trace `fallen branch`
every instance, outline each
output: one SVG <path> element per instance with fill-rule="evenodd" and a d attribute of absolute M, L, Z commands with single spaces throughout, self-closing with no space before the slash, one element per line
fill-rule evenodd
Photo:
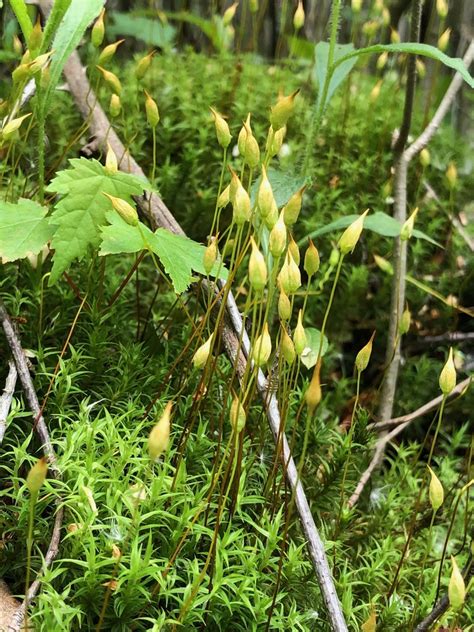
<path fill-rule="evenodd" d="M 332 629 L 336 632 L 344 632 L 348 629 L 342 611 L 326 556 L 323 543 L 316 528 L 302 484 L 298 479 L 297 471 L 284 433 L 282 437 L 283 447 L 282 459 L 288 463 L 286 473 L 290 485 L 296 496 L 296 503 L 303 529 L 307 539 L 310 555 L 326 607 Z M 121 142 L 100 105 L 87 79 L 85 70 L 80 61 L 78 54 L 74 52 L 66 63 L 64 72 L 70 91 L 80 112 L 89 125 L 90 131 L 98 146 L 104 148 L 106 138 L 120 162 L 120 169 L 145 178 L 143 171 Z M 222 336 L 226 352 L 233 363 L 237 363 L 237 374 L 241 375 L 246 363 L 242 357 L 240 340 L 242 335 L 244 353 L 248 353 L 250 344 L 245 329 L 242 333 L 242 319 L 231 292 L 229 292 L 227 308 L 232 324 L 231 328 L 224 322 Z M 155 227 L 163 227 L 177 234 L 184 234 L 183 230 L 159 196 L 152 192 L 137 199 L 138 204 L 143 213 L 148 216 Z M 278 403 L 274 395 L 268 397 L 265 376 L 259 370 L 258 379 L 258 388 L 264 402 L 270 427 L 276 441 L 280 430 L 280 417 Z M 48 6 L 45 1 L 40 6 Z"/>
<path fill-rule="evenodd" d="M 9 363 L 9 370 L 2 396 L 0 398 L 0 444 L 2 443 L 6 428 L 6 424 L 17 380 L 17 370 L 14 362 L 10 360 Z"/>
<path fill-rule="evenodd" d="M 373 429 L 382 430 L 393 426 L 397 426 L 406 422 L 410 422 L 425 415 L 435 409 L 439 407 L 443 399 L 443 395 L 440 395 L 425 404 L 416 410 L 412 412 L 402 416 L 385 421 L 377 422 L 369 425 L 367 429 Z M 458 384 L 448 396 L 449 400 L 456 395 L 461 395 L 468 387 L 473 378 L 469 377 Z"/>
<path fill-rule="evenodd" d="M 391 420 L 398 424 L 396 428 L 378 439 L 372 459 L 369 465 L 362 475 L 354 492 L 348 502 L 348 507 L 353 507 L 358 501 L 362 492 L 376 469 L 385 451 L 386 446 L 399 434 L 415 419 L 423 414 L 425 414 L 437 406 L 433 402 L 437 402 L 437 405 L 441 404 L 442 395 L 409 415 Z M 464 392 L 469 385 L 471 378 L 468 378 L 457 385 L 453 390 L 449 397 Z M 385 426 L 386 422 L 379 422 Z M 424 410 L 420 413 L 423 408 Z"/>
<path fill-rule="evenodd" d="M 57 460 L 52 446 L 47 427 L 42 414 L 36 392 L 32 381 L 27 362 L 20 340 L 7 311 L 0 298 L 0 317 L 7 341 L 10 347 L 28 405 L 34 417 L 33 427 L 39 436 L 42 443 L 42 449 L 48 461 L 52 477 L 59 480 L 61 476 L 57 466 Z M 40 571 L 28 591 L 27 598 L 16 611 L 8 628 L 12 632 L 18 632 L 22 629 L 26 613 L 26 603 L 31 603 L 38 592 L 41 584 L 41 578 L 42 572 Z M 48 568 L 57 555 L 60 541 L 60 533 L 63 517 L 63 508 L 57 500 L 57 509 L 51 539 L 43 563 L 43 569 Z"/>

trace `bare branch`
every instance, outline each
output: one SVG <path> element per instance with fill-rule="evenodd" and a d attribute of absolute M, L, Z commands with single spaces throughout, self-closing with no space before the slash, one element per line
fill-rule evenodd
<path fill-rule="evenodd" d="M 17 370 L 14 362 L 10 360 L 9 363 L 9 370 L 2 396 L 0 398 L 0 444 L 2 443 L 6 428 L 6 424 L 17 380 Z"/>
<path fill-rule="evenodd" d="M 440 395 L 425 404 L 416 410 L 408 414 L 385 421 L 377 422 L 368 426 L 368 429 L 373 429 L 382 430 L 393 426 L 397 426 L 406 422 L 411 422 L 425 415 L 435 409 L 439 407 L 443 399 L 443 395 Z M 463 395 L 469 386 L 472 380 L 472 376 L 457 384 L 448 397 L 452 398 L 456 395 Z"/>

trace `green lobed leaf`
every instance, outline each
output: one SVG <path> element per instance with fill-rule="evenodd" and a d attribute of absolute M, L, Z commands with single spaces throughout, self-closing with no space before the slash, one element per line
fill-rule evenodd
<path fill-rule="evenodd" d="M 364 221 L 364 229 L 370 230 L 385 237 L 396 237 L 400 235 L 402 224 L 394 218 L 383 212 L 377 212 L 371 215 L 368 215 Z M 358 218 L 358 215 L 352 214 L 340 218 L 312 232 L 299 242 L 299 244 L 306 243 L 308 237 L 312 239 L 330 232 L 345 229 L 354 221 Z M 439 247 L 442 247 L 440 243 L 430 237 L 423 232 L 415 229 L 412 236 L 423 239 Z"/>
<path fill-rule="evenodd" d="M 417 43 L 398 43 L 394 44 L 379 44 L 360 49 L 357 49 L 335 60 L 334 69 L 351 59 L 363 55 L 375 53 L 389 52 L 413 54 L 423 56 L 434 59 L 438 61 L 460 73 L 464 80 L 470 87 L 474 87 L 474 81 L 461 58 L 454 58 L 450 57 L 435 47 L 427 44 Z"/>
<path fill-rule="evenodd" d="M 186 237 L 172 233 L 166 229 L 160 228 L 153 232 L 141 222 L 138 227 L 127 224 L 116 212 L 110 211 L 105 214 L 109 225 L 104 226 L 101 231 L 102 241 L 99 254 L 102 256 L 112 254 L 134 253 L 143 250 L 147 245 L 159 259 L 170 278 L 177 293 L 183 293 L 192 282 L 194 272 L 206 275 L 203 265 L 203 259 L 205 250 L 204 246 Z M 220 278 L 226 278 L 225 270 L 221 265 Z M 211 274 L 215 275 L 218 271 L 218 263 Z"/>
<path fill-rule="evenodd" d="M 100 229 L 106 222 L 105 214 L 111 207 L 111 202 L 105 197 L 104 192 L 133 204 L 132 196 L 140 195 L 148 186 L 144 180 L 130 174 L 119 172 L 110 174 L 98 161 L 81 158 L 69 160 L 71 167 L 58 173 L 47 188 L 48 191 L 58 193 L 63 196 L 56 205 L 49 222 L 58 227 L 51 243 L 54 250 L 53 265 L 49 283 L 53 284 L 74 260 L 81 260 L 86 254 L 89 247 L 98 247 L 100 243 Z"/>
<path fill-rule="evenodd" d="M 31 200 L 21 198 L 16 204 L 0 201 L 0 256 L 4 263 L 24 258 L 29 254 L 37 254 L 51 238 L 54 232 L 54 228 L 50 226 L 46 217 L 48 209 Z"/>
<path fill-rule="evenodd" d="M 304 350 L 301 356 L 301 363 L 309 369 L 315 366 L 317 361 L 321 339 L 321 331 L 315 328 L 310 327 L 305 329 L 305 331 L 307 342 L 307 346 Z M 328 349 L 329 344 L 326 336 L 324 336 L 321 352 L 321 358 L 325 355 Z"/>
<path fill-rule="evenodd" d="M 349 74 L 357 60 L 349 55 L 355 50 L 352 44 L 336 44 L 334 52 L 334 63 L 332 69 L 332 73 L 327 92 L 324 105 L 320 103 L 323 97 L 323 88 L 325 83 L 328 70 L 328 58 L 330 46 L 328 42 L 319 42 L 315 47 L 315 59 L 314 78 L 318 87 L 317 104 L 317 109 L 322 106 L 322 110 L 324 110 L 338 87 Z"/>

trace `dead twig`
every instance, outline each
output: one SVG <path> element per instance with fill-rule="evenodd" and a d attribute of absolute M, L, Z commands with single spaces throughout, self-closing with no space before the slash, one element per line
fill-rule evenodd
<path fill-rule="evenodd" d="M 362 475 L 353 494 L 351 496 L 348 502 L 349 507 L 354 506 L 358 501 L 362 492 L 376 469 L 385 451 L 387 445 L 410 424 L 413 420 L 437 407 L 433 402 L 441 403 L 442 396 L 430 402 L 411 414 L 390 421 L 398 423 L 397 427 L 390 432 L 382 436 L 378 439 L 372 459 L 369 465 Z M 457 385 L 450 395 L 450 396 L 462 393 L 466 390 L 472 378 L 468 378 Z M 378 423 L 384 424 L 383 421 Z M 422 413 L 419 412 L 424 409 Z"/>
<path fill-rule="evenodd" d="M 9 372 L 7 376 L 4 389 L 3 394 L 0 398 L 0 444 L 2 443 L 6 428 L 6 424 L 15 388 L 17 380 L 17 372 L 15 364 L 11 359 L 9 362 Z"/>
<path fill-rule="evenodd" d="M 57 461 L 46 424 L 42 414 L 36 392 L 32 381 L 27 362 L 20 340 L 7 311 L 0 298 L 0 317 L 6 338 L 11 350 L 28 405 L 35 418 L 33 426 L 41 439 L 43 452 L 48 459 L 50 470 L 52 477 L 59 480 L 61 476 L 57 466 Z M 57 500 L 57 509 L 51 539 L 44 559 L 43 568 L 48 568 L 57 555 L 59 547 L 61 529 L 64 509 Z M 29 588 L 27 598 L 16 611 L 8 628 L 12 632 L 18 632 L 22 629 L 26 613 L 26 603 L 31 603 L 38 592 L 41 584 L 41 571 Z"/>
<path fill-rule="evenodd" d="M 440 395 L 422 406 L 416 410 L 412 412 L 402 416 L 385 421 L 377 422 L 369 425 L 367 429 L 372 429 L 383 430 L 393 426 L 397 426 L 406 422 L 410 422 L 425 415 L 440 406 L 440 405 L 444 396 Z M 462 395 L 469 385 L 473 377 L 469 377 L 458 384 L 448 396 L 451 400 L 456 395 Z"/>

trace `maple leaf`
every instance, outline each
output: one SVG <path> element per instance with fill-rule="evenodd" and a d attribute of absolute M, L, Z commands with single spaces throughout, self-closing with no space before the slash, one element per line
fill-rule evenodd
<path fill-rule="evenodd" d="M 100 228 L 106 224 L 105 214 L 110 208 L 110 202 L 104 193 L 123 199 L 133 204 L 132 196 L 141 195 L 148 186 L 145 181 L 131 174 L 120 172 L 109 173 L 97 160 L 82 158 L 69 160 L 71 167 L 59 172 L 46 189 L 61 195 L 50 218 L 50 222 L 56 229 L 51 245 L 54 250 L 53 265 L 49 281 L 53 285 L 74 260 L 81 260 L 87 253 L 90 247 L 97 248 L 100 243 Z"/>
<path fill-rule="evenodd" d="M 21 198 L 15 203 L 0 201 L 0 256 L 4 263 L 24 258 L 29 254 L 37 254 L 51 238 L 54 232 L 54 228 L 50 226 L 46 217 L 48 209 L 31 200 Z"/>
<path fill-rule="evenodd" d="M 116 212 L 110 211 L 105 215 L 109 225 L 101 229 L 102 242 L 99 254 L 102 256 L 110 254 L 135 253 L 148 248 L 158 257 L 166 272 L 169 276 L 177 293 L 183 293 L 193 280 L 193 271 L 201 274 L 206 275 L 203 263 L 205 248 L 204 246 L 186 237 L 172 233 L 164 228 L 160 228 L 153 232 L 141 222 L 138 226 L 132 226 L 124 221 Z M 219 273 L 221 278 L 226 278 L 226 271 L 221 264 Z M 218 273 L 219 264 L 216 264 L 212 272 L 214 276 Z"/>

